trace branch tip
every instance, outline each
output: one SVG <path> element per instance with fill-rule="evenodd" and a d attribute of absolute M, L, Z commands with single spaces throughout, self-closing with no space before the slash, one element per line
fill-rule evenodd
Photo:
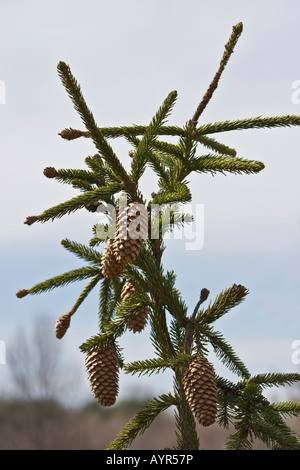
<path fill-rule="evenodd" d="M 29 226 L 33 224 L 34 223 L 39 220 L 39 216 L 28 216 L 24 222 L 24 224 L 28 225 Z"/>

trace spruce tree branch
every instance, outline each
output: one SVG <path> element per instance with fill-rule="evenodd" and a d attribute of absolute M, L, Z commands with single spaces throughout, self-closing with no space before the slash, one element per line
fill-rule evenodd
<path fill-rule="evenodd" d="M 57 67 L 60 78 L 73 103 L 92 139 L 97 149 L 116 175 L 121 178 L 122 181 L 127 181 L 128 177 L 127 173 L 120 161 L 98 127 L 93 116 L 84 99 L 79 85 L 72 74 L 69 66 L 65 63 L 61 61 Z"/>
<path fill-rule="evenodd" d="M 265 374 L 259 374 L 255 376 L 251 377 L 250 381 L 251 383 L 259 385 L 264 388 L 266 387 L 270 387 L 274 386 L 278 387 L 287 385 L 291 385 L 296 382 L 300 382 L 300 373 L 267 373 Z"/>
<path fill-rule="evenodd" d="M 117 138 L 122 137 L 143 135 L 146 131 L 148 126 L 142 125 L 136 125 L 132 126 L 108 127 L 100 127 L 99 129 L 102 134 L 105 138 Z M 185 132 L 181 127 L 177 126 L 161 126 L 157 131 L 157 135 L 172 136 L 183 136 Z M 87 138 L 91 138 L 91 133 L 88 131 L 84 131 L 74 130 L 74 138 L 83 137 Z M 61 137 L 65 138 L 62 130 Z"/>
<path fill-rule="evenodd" d="M 143 270 L 149 282 L 149 291 L 154 298 L 157 297 L 166 305 L 170 313 L 181 323 L 186 321 L 186 316 L 187 308 L 179 293 L 163 274 L 158 269 L 152 257 L 147 250 L 143 250 L 135 261 L 135 264 Z"/>
<path fill-rule="evenodd" d="M 111 282 L 109 279 L 104 278 L 101 285 L 99 295 L 99 303 L 98 318 L 99 330 L 102 331 L 106 328 L 105 327 L 111 320 L 112 313 L 109 307 L 113 296 Z"/>
<path fill-rule="evenodd" d="M 109 444 L 106 449 L 109 450 L 124 450 L 128 448 L 128 447 L 137 436 L 139 434 L 143 434 L 146 429 L 150 426 L 159 413 L 176 404 L 175 398 L 170 394 L 164 394 L 158 397 L 151 400 L 127 423 L 118 435 L 116 439 Z"/>
<path fill-rule="evenodd" d="M 244 286 L 240 285 L 233 284 L 231 287 L 224 290 L 219 294 L 217 296 L 213 303 L 210 302 L 207 308 L 204 312 L 201 310 L 197 317 L 197 321 L 202 325 L 206 325 L 212 323 L 224 315 L 234 307 L 240 304 L 244 299 L 249 292 Z"/>
<path fill-rule="evenodd" d="M 158 134 L 158 129 L 162 126 L 164 121 L 170 112 L 174 104 L 177 97 L 177 91 L 172 91 L 167 97 L 153 118 L 146 130 L 141 140 L 138 145 L 135 153 L 132 160 L 131 171 L 131 176 L 133 181 L 136 182 L 139 180 L 144 171 L 147 161 L 148 151 L 149 151 Z"/>
<path fill-rule="evenodd" d="M 288 402 L 279 402 L 268 405 L 271 409 L 286 417 L 291 417 L 298 416 L 300 413 L 300 402 L 286 401 Z"/>
<path fill-rule="evenodd" d="M 164 359 L 160 358 L 152 358 L 154 359 L 149 359 L 134 361 L 130 363 L 124 365 L 123 369 L 125 373 L 129 373 L 133 375 L 137 373 L 139 377 L 142 375 L 148 374 L 150 377 L 153 373 L 157 373 L 165 371 L 166 369 L 170 367 L 170 362 Z"/>
<path fill-rule="evenodd" d="M 40 222 L 45 222 L 51 219 L 60 218 L 67 214 L 74 212 L 79 209 L 85 207 L 88 203 L 95 202 L 101 200 L 110 203 L 112 195 L 122 189 L 119 183 L 112 183 L 112 184 L 98 188 L 75 197 L 71 199 L 46 210 L 41 214 L 39 215 L 37 220 Z"/>
<path fill-rule="evenodd" d="M 166 318 L 165 312 L 163 308 L 162 302 L 158 298 L 154 297 L 153 302 L 153 313 L 151 313 L 150 318 L 151 329 L 150 336 L 155 351 L 158 356 L 162 357 L 165 361 L 169 361 L 175 357 L 175 352 L 169 333 Z"/>
<path fill-rule="evenodd" d="M 188 167 L 190 171 L 195 171 L 199 173 L 210 173 L 213 175 L 218 172 L 225 174 L 226 172 L 230 173 L 239 174 L 251 174 L 260 172 L 265 167 L 263 163 L 259 161 L 243 159 L 237 157 L 233 159 L 227 156 L 206 155 L 198 157 L 191 159 L 188 163 Z"/>
<path fill-rule="evenodd" d="M 236 155 L 236 150 L 225 145 L 217 141 L 214 138 L 210 137 L 205 136 L 207 135 L 202 135 L 200 136 L 198 135 L 194 137 L 196 141 L 197 141 L 206 147 L 217 152 L 222 155 L 227 155 L 233 157 L 237 156 Z"/>
<path fill-rule="evenodd" d="M 72 282 L 79 281 L 91 277 L 99 275 L 99 268 L 92 266 L 88 266 L 86 267 L 78 268 L 64 273 L 60 275 L 48 279 L 31 287 L 28 291 L 29 294 L 38 294 L 47 291 L 49 291 L 57 287 L 65 286 Z"/>
<path fill-rule="evenodd" d="M 216 355 L 224 364 L 228 369 L 240 376 L 246 378 L 250 378 L 251 374 L 250 373 L 245 365 L 237 355 L 230 344 L 224 339 L 220 332 L 216 332 L 211 328 L 199 328 L 199 333 L 207 337 L 210 343 L 214 350 Z"/>
<path fill-rule="evenodd" d="M 173 156 L 177 158 L 182 159 L 182 151 L 178 145 L 175 145 L 167 142 L 156 140 L 152 144 L 155 149 L 156 149 L 166 154 Z"/>
<path fill-rule="evenodd" d="M 242 32 L 243 28 L 243 24 L 241 22 L 233 26 L 233 30 L 228 42 L 225 46 L 225 50 L 222 58 L 220 64 L 219 68 L 212 81 L 210 85 L 198 107 L 194 115 L 189 124 L 191 126 L 196 126 L 198 122 L 200 116 L 203 112 L 212 97 L 213 94 L 217 87 L 222 74 L 234 50 L 234 48 Z"/>
<path fill-rule="evenodd" d="M 57 169 L 57 175 L 53 178 L 59 182 L 67 183 L 71 184 L 75 180 L 81 180 L 92 184 L 96 184 L 99 185 L 99 180 L 95 174 L 91 172 L 85 170 L 79 169 Z"/>
<path fill-rule="evenodd" d="M 260 439 L 270 448 L 270 447 L 274 450 L 300 450 L 300 442 L 294 431 L 291 430 L 283 420 L 279 413 L 277 413 L 270 407 L 266 407 L 262 414 L 262 419 L 260 419 L 255 422 L 255 430 L 256 436 Z"/>
<path fill-rule="evenodd" d="M 149 148 L 147 151 L 147 160 L 149 164 L 158 176 L 163 180 L 167 182 L 169 179 L 169 177 L 166 171 L 165 167 L 159 159 L 155 152 L 153 151 Z M 127 140 L 128 140 L 134 143 L 135 147 L 137 148 L 141 141 L 141 140 L 136 137 L 131 136 L 127 136 Z M 156 143 L 159 141 L 153 141 L 152 146 L 152 147 L 156 147 Z"/>
<path fill-rule="evenodd" d="M 102 256 L 99 252 L 90 247 L 84 245 L 70 240 L 69 239 L 65 239 L 61 241 L 62 246 L 69 251 L 74 254 L 78 257 L 85 260 L 89 262 L 95 263 L 99 265 L 101 264 L 101 260 Z"/>
<path fill-rule="evenodd" d="M 72 179 L 71 186 L 72 184 L 73 188 L 78 189 L 83 192 L 92 191 L 96 189 L 94 186 L 87 182 L 80 179 L 74 179 L 73 181 Z"/>
<path fill-rule="evenodd" d="M 180 354 L 176 357 L 168 360 L 160 358 L 156 358 L 134 361 L 125 365 L 123 370 L 127 373 L 136 374 L 139 376 L 146 374 L 151 375 L 154 373 L 158 373 L 163 372 L 168 368 L 175 369 L 180 366 L 186 366 L 197 356 L 188 354 Z"/>
<path fill-rule="evenodd" d="M 166 204 L 179 203 L 190 202 L 192 197 L 191 193 L 187 185 L 183 183 L 179 182 L 172 183 L 165 191 L 160 194 L 156 194 L 152 199 L 151 204 L 156 204 L 161 205 Z"/>
<path fill-rule="evenodd" d="M 294 126 L 300 126 L 300 115 L 282 115 L 284 116 L 266 117 L 260 117 L 249 118 L 238 120 L 229 120 L 221 122 L 217 122 L 203 125 L 197 129 L 197 135 L 205 135 L 213 133 L 226 132 L 236 130 L 256 129 L 265 128 L 289 127 Z"/>
<path fill-rule="evenodd" d="M 85 163 L 92 171 L 98 180 L 99 183 L 98 186 L 104 186 L 111 183 L 119 183 L 119 177 L 115 175 L 113 171 L 109 167 L 107 163 L 102 161 L 102 159 L 100 155 L 97 154 L 92 157 L 89 156 L 85 158 Z"/>
<path fill-rule="evenodd" d="M 82 291 L 79 296 L 72 308 L 69 312 L 69 315 L 72 316 L 78 309 L 80 305 L 81 305 L 88 295 L 98 283 L 102 278 L 102 274 L 99 272 L 100 273 L 93 277 L 91 279 Z"/>
<path fill-rule="evenodd" d="M 118 306 L 115 312 L 113 321 L 107 318 L 101 317 L 100 320 L 100 324 L 102 328 L 101 334 L 93 336 L 81 345 L 80 348 L 83 353 L 87 353 L 102 349 L 109 344 L 116 338 L 122 335 L 133 318 L 140 313 L 141 307 L 148 306 L 150 305 L 150 301 L 146 297 L 144 293 L 139 292 L 135 292 L 123 300 Z"/>

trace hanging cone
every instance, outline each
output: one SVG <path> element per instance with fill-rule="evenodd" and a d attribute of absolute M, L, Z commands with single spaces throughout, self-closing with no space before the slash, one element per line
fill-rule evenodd
<path fill-rule="evenodd" d="M 59 339 L 61 339 L 65 334 L 70 325 L 71 316 L 69 312 L 65 314 L 64 314 L 56 321 L 55 328 L 55 336 Z"/>
<path fill-rule="evenodd" d="M 132 202 L 119 210 L 119 214 L 114 245 L 114 253 L 117 261 L 125 267 L 128 264 L 132 263 L 138 255 L 142 247 L 147 234 L 148 226 L 148 216 L 147 211 L 143 205 L 136 202 Z"/>
<path fill-rule="evenodd" d="M 217 387 L 215 374 L 213 366 L 204 358 L 197 358 L 190 363 L 186 372 L 183 378 L 183 383 L 186 397 L 189 405 L 192 411 L 201 425 L 205 426 L 209 426 L 215 422 L 217 413 Z"/>
<path fill-rule="evenodd" d="M 149 313 L 149 308 L 150 307 L 146 306 L 145 307 L 141 307 L 141 309 L 139 313 L 129 322 L 128 327 L 129 330 L 134 332 L 134 333 L 142 331 L 146 325 Z M 123 300 L 130 295 L 135 292 L 136 292 L 136 290 L 135 286 L 128 281 L 126 281 L 123 286 L 121 293 L 121 300 Z"/>
<path fill-rule="evenodd" d="M 110 279 L 114 279 L 120 276 L 124 268 L 124 266 L 117 261 L 114 252 L 114 242 L 113 242 L 109 240 L 106 245 L 103 252 L 101 262 L 101 271 L 104 277 Z"/>
<path fill-rule="evenodd" d="M 100 352 L 94 352 L 87 354 L 85 362 L 88 377 L 93 395 L 100 404 L 104 406 L 110 406 L 115 403 L 118 393 L 118 369 L 119 367 L 118 358 L 114 347 L 109 345 Z"/>

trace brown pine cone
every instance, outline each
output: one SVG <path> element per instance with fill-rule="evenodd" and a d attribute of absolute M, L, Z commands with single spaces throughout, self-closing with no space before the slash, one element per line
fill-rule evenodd
<path fill-rule="evenodd" d="M 150 307 L 146 306 L 145 307 L 141 307 L 141 309 L 139 313 L 129 322 L 128 327 L 129 330 L 134 332 L 134 333 L 142 331 L 146 325 L 149 313 L 149 308 Z M 128 281 L 126 281 L 123 286 L 121 293 L 121 300 L 123 300 L 130 295 L 136 291 L 136 290 L 135 286 Z"/>
<path fill-rule="evenodd" d="M 148 224 L 148 217 L 147 212 L 144 206 L 135 202 L 131 202 L 126 206 L 120 209 L 117 223 L 114 247 L 114 251 L 116 259 L 119 263 L 125 266 L 133 262 L 139 253 L 142 247 L 147 234 Z"/>
<path fill-rule="evenodd" d="M 213 366 L 205 359 L 199 357 L 192 361 L 189 365 L 183 379 L 183 383 L 186 397 L 189 405 L 192 411 L 201 425 L 205 426 L 209 426 L 216 421 L 217 411 L 217 389 L 216 378 Z"/>
<path fill-rule="evenodd" d="M 64 314 L 56 321 L 55 328 L 55 334 L 58 339 L 61 339 L 65 334 L 70 325 L 71 316 L 69 312 L 65 314 Z"/>
<path fill-rule="evenodd" d="M 114 242 L 113 242 L 109 240 L 106 245 L 103 252 L 101 262 L 101 271 L 104 277 L 110 279 L 114 279 L 120 276 L 124 268 L 122 264 L 117 261 L 114 252 Z"/>
<path fill-rule="evenodd" d="M 114 347 L 109 345 L 101 351 L 87 354 L 85 362 L 88 377 L 93 395 L 100 404 L 104 406 L 110 406 L 115 403 L 118 393 L 119 388 L 118 383 L 118 377 L 119 367 L 118 358 Z"/>

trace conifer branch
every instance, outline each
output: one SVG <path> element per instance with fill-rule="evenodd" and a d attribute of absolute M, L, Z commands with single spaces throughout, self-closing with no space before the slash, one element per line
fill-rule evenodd
<path fill-rule="evenodd" d="M 158 397 L 151 400 L 129 421 L 118 435 L 116 439 L 109 444 L 106 449 L 109 450 L 125 450 L 132 442 L 136 438 L 138 434 L 143 434 L 145 430 L 149 427 L 154 420 L 159 414 L 159 413 L 176 404 L 175 398 L 170 394 L 164 394 Z"/>
<path fill-rule="evenodd" d="M 260 172 L 265 167 L 263 163 L 259 161 L 248 160 L 236 157 L 234 159 L 227 156 L 205 155 L 193 159 L 188 162 L 188 167 L 190 171 L 195 171 L 199 173 L 205 173 L 209 172 L 213 175 L 218 172 L 225 174 L 226 172 L 230 173 L 239 174 L 251 174 Z"/>
<path fill-rule="evenodd" d="M 223 290 L 216 298 L 212 304 L 212 301 L 204 312 L 202 311 L 198 314 L 197 319 L 201 324 L 207 324 L 212 323 L 224 315 L 230 310 L 234 307 L 240 304 L 248 293 L 248 290 L 244 286 L 233 284 L 230 288 Z"/>
<path fill-rule="evenodd" d="M 125 331 L 128 325 L 135 316 L 139 314 L 141 307 L 150 305 L 150 301 L 146 298 L 145 294 L 137 291 L 126 298 L 119 304 L 114 314 L 114 320 L 103 321 L 100 317 L 100 323 L 102 327 L 102 334 L 96 335 L 89 339 L 80 346 L 81 352 L 87 353 L 99 350 L 105 347 L 109 344 L 116 338 L 122 335 Z"/>
<path fill-rule="evenodd" d="M 148 359 L 135 361 L 124 365 L 123 369 L 125 373 L 138 374 L 139 378 L 142 375 L 148 374 L 150 377 L 153 373 L 157 373 L 165 371 L 169 366 L 170 368 L 170 363 L 164 359 L 160 358 L 151 358 L 153 359 Z"/>
<path fill-rule="evenodd" d="M 99 185 L 99 180 L 95 174 L 91 172 L 81 169 L 57 169 L 59 170 L 54 170 L 56 171 L 56 175 L 51 177 L 53 178 L 59 182 L 73 184 L 71 183 L 75 180 L 81 180 L 87 182 L 91 184 L 95 184 Z M 44 171 L 44 175 L 46 173 L 45 172 L 46 168 Z"/>
<path fill-rule="evenodd" d="M 147 151 L 146 156 L 147 156 L 147 160 L 150 166 L 163 181 L 168 181 L 169 177 L 163 164 L 160 160 L 155 152 L 149 148 Z M 134 143 L 135 148 L 137 148 L 141 141 L 141 140 L 136 137 L 130 136 L 126 136 L 127 140 L 128 140 L 133 143 Z M 154 140 L 152 143 L 152 147 L 156 147 L 156 143 L 159 142 Z M 132 154 L 135 155 L 135 152 Z"/>
<path fill-rule="evenodd" d="M 245 377 L 250 377 L 250 373 L 245 365 L 235 352 L 232 347 L 223 337 L 220 332 L 218 332 L 211 330 L 206 330 L 206 335 L 216 354 L 216 355 L 227 368 L 238 375 Z"/>
<path fill-rule="evenodd" d="M 105 138 L 113 138 L 111 139 L 122 137 L 143 135 L 147 129 L 147 125 L 136 125 L 132 126 L 108 127 L 100 127 L 99 129 L 102 134 Z M 172 136 L 184 136 L 184 131 L 181 127 L 177 126 L 161 126 L 157 131 L 157 135 Z M 84 131 L 74 130 L 74 138 L 82 137 L 82 136 L 90 139 L 91 135 L 89 131 Z M 64 130 L 60 134 L 64 139 Z"/>
<path fill-rule="evenodd" d="M 110 203 L 112 194 L 113 194 L 121 190 L 121 187 L 119 183 L 112 184 L 95 189 L 91 191 L 88 191 L 67 201 L 45 210 L 43 213 L 38 216 L 38 222 L 45 222 L 51 219 L 60 218 L 67 214 L 71 213 L 86 206 L 87 204 L 101 200 Z"/>
<path fill-rule="evenodd" d="M 190 202 L 192 197 L 189 189 L 185 183 L 176 182 L 171 185 L 163 192 L 154 196 L 151 202 L 159 205 L 177 203 Z"/>
<path fill-rule="evenodd" d="M 288 401 L 287 402 L 283 402 L 271 403 L 270 408 L 281 415 L 285 417 L 291 417 L 298 416 L 300 413 L 300 402 Z"/>
<path fill-rule="evenodd" d="M 194 136 L 195 140 L 197 141 L 206 147 L 217 152 L 222 155 L 227 155 L 233 157 L 237 156 L 236 155 L 236 150 L 225 145 L 219 142 L 215 139 L 211 137 L 207 137 L 206 135 L 200 135 L 202 136 L 196 135 L 198 136 Z"/>
<path fill-rule="evenodd" d="M 270 387 L 274 386 L 278 387 L 287 385 L 291 385 L 296 382 L 300 382 L 300 373 L 267 373 L 265 374 L 259 374 L 255 376 L 251 377 L 250 382 L 259 385 L 264 388 L 266 387 Z"/>
<path fill-rule="evenodd" d="M 72 241 L 68 239 L 65 239 L 61 241 L 62 246 L 69 251 L 77 256 L 78 258 L 83 259 L 89 262 L 96 263 L 94 264 L 100 265 L 102 256 L 99 252 L 90 247 L 84 245 L 77 242 Z"/>
<path fill-rule="evenodd" d="M 260 116 L 259 117 L 249 118 L 237 120 L 230 120 L 202 125 L 197 130 L 197 135 L 205 135 L 213 133 L 225 132 L 237 130 L 268 128 L 288 127 L 300 125 L 300 115 L 282 115 L 284 116 L 266 117 L 264 118 Z"/>
<path fill-rule="evenodd" d="M 180 297 L 179 293 L 169 281 L 161 272 L 159 272 L 154 261 L 150 255 L 145 249 L 142 252 L 135 262 L 144 272 L 147 277 L 151 294 L 155 297 L 159 297 L 165 304 L 172 315 L 180 322 L 185 322 L 187 309 L 185 302 Z"/>
<path fill-rule="evenodd" d="M 168 362 L 174 358 L 175 354 L 174 347 L 170 338 L 167 323 L 165 311 L 162 305 L 162 302 L 155 297 L 154 300 L 155 305 L 153 309 L 153 314 L 150 315 L 150 323 L 151 325 L 150 338 L 154 347 L 156 354 Z"/>
<path fill-rule="evenodd" d="M 39 294 L 43 292 L 52 290 L 55 288 L 68 285 L 69 283 L 82 280 L 91 277 L 99 275 L 99 268 L 92 266 L 88 266 L 86 267 L 78 268 L 64 273 L 36 284 L 27 290 L 28 294 Z"/>
<path fill-rule="evenodd" d="M 279 413 L 274 412 L 274 408 L 267 406 L 263 411 L 262 415 L 262 419 L 258 419 L 255 423 L 255 430 L 256 436 L 270 448 L 273 450 L 300 450 L 300 441 L 295 432 L 291 430 L 283 420 Z"/>
<path fill-rule="evenodd" d="M 65 88 L 73 102 L 75 109 L 79 114 L 97 149 L 117 176 L 118 175 L 123 181 L 129 179 L 126 171 L 96 124 L 95 120 L 84 99 L 80 87 L 75 78 L 74 78 L 68 65 L 61 61 L 57 67 L 58 73 Z"/>
<path fill-rule="evenodd" d="M 85 158 L 85 162 L 87 166 L 91 169 L 95 176 L 98 180 L 100 186 L 104 186 L 111 183 L 118 183 L 119 179 L 109 167 L 106 162 L 102 160 L 101 156 L 98 154 L 96 154 L 92 157 L 89 156 Z"/>
<path fill-rule="evenodd" d="M 225 68 L 234 50 L 234 48 L 242 32 L 243 28 L 243 24 L 241 22 L 234 26 L 233 25 L 233 30 L 229 40 L 226 44 L 224 53 L 218 70 L 214 77 L 214 78 L 205 94 L 194 115 L 190 122 L 190 126 L 196 126 L 199 118 L 202 113 L 206 107 L 218 85 L 221 75 Z"/>
<path fill-rule="evenodd" d="M 158 134 L 158 130 L 162 125 L 164 121 L 170 112 L 174 104 L 177 97 L 177 91 L 172 91 L 167 97 L 153 118 L 137 147 L 135 154 L 132 160 L 131 171 L 131 176 L 133 181 L 136 182 L 139 180 L 144 171 L 147 160 L 147 154 L 156 138 Z"/>
<path fill-rule="evenodd" d="M 81 305 L 88 295 L 98 283 L 102 278 L 102 276 L 100 272 L 95 276 L 91 278 L 91 279 L 82 291 L 79 296 L 75 303 L 69 312 L 68 312 L 71 317 L 78 309 L 80 305 Z"/>

